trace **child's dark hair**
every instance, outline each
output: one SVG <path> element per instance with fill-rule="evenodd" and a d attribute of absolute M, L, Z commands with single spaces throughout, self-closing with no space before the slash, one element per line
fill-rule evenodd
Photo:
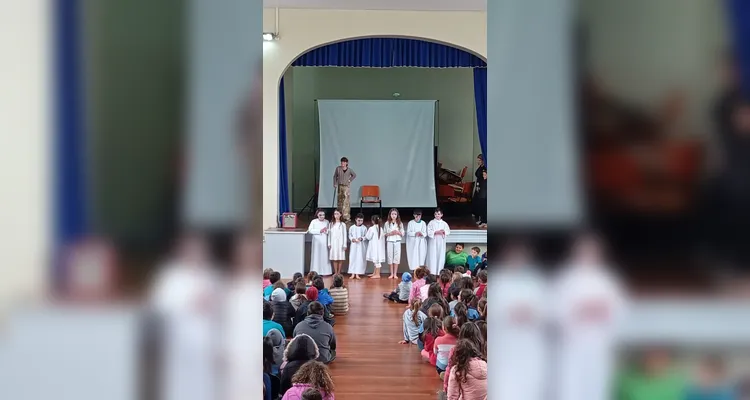
<path fill-rule="evenodd" d="M 373 226 L 377 226 L 378 238 L 380 237 L 381 233 L 381 219 L 379 215 L 375 214 L 374 213 L 371 217 L 371 221 L 373 225 Z"/>
<path fill-rule="evenodd" d="M 295 285 L 295 294 L 306 298 L 305 294 L 307 288 L 304 282 L 305 281 L 298 281 Z"/>
<path fill-rule="evenodd" d="M 468 307 L 462 302 L 460 302 L 455 305 L 453 312 L 455 317 L 455 323 L 460 327 L 469 321 L 468 316 Z"/>
<path fill-rule="evenodd" d="M 458 337 L 460 331 L 455 318 L 451 316 L 447 316 L 443 319 L 442 323 L 444 332 L 445 332 L 452 335 L 456 337 Z"/>
<path fill-rule="evenodd" d="M 459 340 L 454 348 L 450 361 L 453 369 L 450 371 L 455 375 L 459 396 L 463 398 L 463 389 L 462 384 L 466 384 L 471 360 L 475 358 L 482 358 L 482 352 L 472 341 L 465 339 Z"/>
<path fill-rule="evenodd" d="M 472 341 L 476 347 L 482 352 L 482 358 L 486 360 L 487 355 L 486 348 L 486 342 L 484 337 L 479 327 L 475 323 L 471 322 L 466 322 L 460 329 L 458 339 L 464 339 Z"/>
<path fill-rule="evenodd" d="M 478 301 L 478 300 L 476 296 L 471 289 L 463 289 L 460 293 L 460 298 L 461 302 L 465 304 L 469 307 L 476 308 Z"/>
<path fill-rule="evenodd" d="M 477 305 L 477 309 L 480 314 L 480 319 L 486 321 L 487 307 L 487 298 L 483 298 L 478 301 Z"/>
<path fill-rule="evenodd" d="M 364 221 L 364 214 L 362 213 L 358 213 L 355 217 L 355 219 L 363 219 Z"/>
<path fill-rule="evenodd" d="M 340 288 L 344 287 L 344 279 L 343 275 L 339 274 L 335 274 L 337 275 L 334 275 L 332 285 L 333 288 Z"/>
<path fill-rule="evenodd" d="M 326 365 L 316 360 L 310 360 L 303 364 L 297 372 L 292 376 L 292 384 L 307 384 L 316 389 L 323 392 L 328 396 L 333 395 L 335 387 L 330 371 Z"/>
<path fill-rule="evenodd" d="M 309 387 L 303 392 L 301 397 L 300 400 L 323 400 L 323 398 L 319 390 Z"/>
<path fill-rule="evenodd" d="M 275 289 L 279 289 L 278 288 L 282 289 L 286 289 L 286 285 L 281 281 L 280 280 L 273 283 L 272 287 Z"/>
<path fill-rule="evenodd" d="M 462 274 L 466 272 L 465 268 L 462 266 L 456 266 L 454 269 L 454 271 Z"/>
<path fill-rule="evenodd" d="M 434 304 L 439 304 L 443 308 L 445 313 L 447 314 L 450 308 L 448 303 L 445 299 L 440 284 L 436 283 L 431 283 L 428 289 L 428 299 L 430 298 L 437 299 L 437 302 Z"/>
<path fill-rule="evenodd" d="M 481 250 L 480 248 L 475 246 L 476 247 L 472 247 L 471 250 L 475 251 L 477 254 L 481 254 Z"/>
<path fill-rule="evenodd" d="M 298 279 L 303 278 L 303 274 L 299 272 L 297 272 L 293 274 L 292 282 L 296 282 Z"/>
<path fill-rule="evenodd" d="M 479 320 L 474 322 L 474 323 L 479 329 L 485 341 L 486 344 L 487 342 L 487 322 L 484 320 Z"/>
<path fill-rule="evenodd" d="M 439 304 L 432 304 L 428 309 L 427 315 L 431 318 L 436 318 L 441 321 L 442 321 L 445 316 L 445 312 L 443 307 Z"/>
<path fill-rule="evenodd" d="M 462 277 L 458 284 L 459 289 L 463 290 L 464 289 L 469 289 L 473 291 L 474 287 L 473 280 L 469 277 Z"/>
<path fill-rule="evenodd" d="M 431 274 L 427 274 L 425 277 L 425 283 L 426 285 L 430 285 L 436 282 L 436 280 L 435 276 Z"/>
<path fill-rule="evenodd" d="M 320 291 L 324 289 L 325 288 L 323 279 L 321 276 L 317 276 L 312 282 L 312 286 L 319 290 Z"/>
<path fill-rule="evenodd" d="M 270 282 L 273 284 L 277 282 L 281 279 L 281 274 L 277 271 L 275 271 L 270 274 Z"/>
<path fill-rule="evenodd" d="M 271 320 L 273 317 L 274 311 L 273 313 L 273 308 L 270 302 L 264 300 L 263 305 L 263 319 L 266 320 Z"/>
<path fill-rule="evenodd" d="M 421 267 L 417 267 L 414 272 L 414 276 L 416 279 L 420 279 L 424 278 L 427 273 L 425 269 Z"/>
<path fill-rule="evenodd" d="M 423 326 L 423 334 L 431 334 L 435 338 L 437 337 L 442 329 L 442 322 L 439 318 L 435 317 L 429 317 L 424 321 Z"/>
<path fill-rule="evenodd" d="M 440 270 L 439 281 L 445 285 L 450 283 L 452 278 L 452 274 L 450 270 L 446 269 Z"/>
<path fill-rule="evenodd" d="M 274 361 L 273 356 L 273 343 L 271 337 L 263 337 L 263 367 L 264 373 L 270 374 L 271 372 Z"/>
<path fill-rule="evenodd" d="M 324 307 L 321 303 L 317 301 L 314 301 L 309 304 L 308 309 L 307 315 L 324 315 L 325 312 Z"/>
<path fill-rule="evenodd" d="M 315 278 L 319 276 L 319 274 L 318 273 L 314 271 L 310 271 L 307 276 L 307 282 L 313 283 L 312 282 Z"/>
<path fill-rule="evenodd" d="M 271 274 L 274 272 L 273 269 L 269 268 L 265 268 L 263 272 L 263 279 L 270 279 Z"/>
<path fill-rule="evenodd" d="M 488 280 L 488 275 L 486 270 L 481 270 L 477 275 L 478 280 L 482 283 L 486 284 Z"/>
<path fill-rule="evenodd" d="M 419 312 L 422 306 L 422 302 L 420 298 L 419 297 L 415 297 L 412 301 L 411 306 L 410 304 L 410 309 L 412 312 L 411 318 L 415 325 L 419 326 Z"/>

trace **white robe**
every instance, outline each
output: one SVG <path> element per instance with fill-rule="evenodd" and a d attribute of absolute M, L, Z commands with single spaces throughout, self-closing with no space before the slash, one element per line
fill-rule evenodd
<path fill-rule="evenodd" d="M 252 307 L 257 307 L 260 285 L 256 279 L 243 278 L 233 283 L 229 289 L 224 300 L 224 327 L 223 357 L 226 362 L 225 387 L 226 393 L 222 398 L 228 400 L 240 400 L 248 398 L 248 393 L 254 393 L 260 383 L 260 377 L 253 379 L 254 373 L 258 371 L 257 345 L 250 338 L 257 337 L 262 328 L 262 321 L 246 311 Z"/>
<path fill-rule="evenodd" d="M 311 260 L 310 271 L 314 271 L 323 276 L 330 275 L 332 274 L 332 270 L 329 257 L 328 246 L 328 234 L 331 232 L 321 233 L 321 230 L 325 228 L 329 228 L 329 222 L 326 220 L 321 221 L 316 219 L 309 224 L 308 233 L 312 235 L 311 252 Z"/>
<path fill-rule="evenodd" d="M 407 260 L 410 268 L 412 270 L 425 265 L 427 252 L 427 224 L 422 220 L 418 223 L 413 220 L 408 223 L 406 237 Z M 421 233 L 421 237 L 416 236 L 417 231 Z"/>
<path fill-rule="evenodd" d="M 548 319 L 547 286 L 545 279 L 532 267 L 501 267 L 497 277 L 493 279 L 493 290 L 498 297 L 493 299 L 492 317 L 489 318 L 494 339 L 493 344 L 488 349 L 504 362 L 497 364 L 496 380 L 498 391 L 498 398 L 509 399 L 541 400 L 548 389 L 547 382 L 549 363 L 549 354 L 546 333 Z"/>
<path fill-rule="evenodd" d="M 348 272 L 351 274 L 364 274 L 366 269 L 367 262 L 365 257 L 367 244 L 364 240 L 367 232 L 367 227 L 363 225 L 358 226 L 352 225 L 349 229 L 349 239 L 353 241 L 350 243 Z M 355 239 L 362 239 L 358 242 L 354 242 Z"/>
<path fill-rule="evenodd" d="M 218 386 L 216 380 L 217 359 L 220 351 L 218 344 L 219 340 L 218 314 L 221 289 L 216 274 L 212 269 L 171 263 L 159 272 L 152 293 L 152 305 L 163 318 L 164 324 L 163 348 L 164 352 L 160 398 L 167 400 L 214 400 L 218 394 Z"/>
<path fill-rule="evenodd" d="M 346 248 L 348 243 L 346 223 L 340 222 L 338 223 L 331 223 L 329 227 L 328 237 L 329 255 L 329 259 L 332 261 L 342 261 L 346 260 Z"/>
<path fill-rule="evenodd" d="M 575 400 L 580 399 L 605 400 L 610 398 L 613 372 L 615 365 L 616 335 L 624 316 L 626 305 L 626 296 L 617 279 L 606 268 L 571 266 L 563 271 L 557 280 L 554 295 L 554 318 L 560 333 L 557 374 L 559 378 L 557 391 L 560 400 Z"/>
<path fill-rule="evenodd" d="M 438 275 L 445 265 L 446 243 L 446 239 L 450 234 L 450 229 L 448 225 L 445 221 L 432 219 L 427 226 L 427 249 L 426 264 L 431 275 Z M 445 230 L 445 235 L 435 235 L 435 232 L 441 230 Z"/>
<path fill-rule="evenodd" d="M 380 232 L 378 236 L 378 226 L 374 225 L 367 229 L 366 238 L 368 242 L 366 253 L 366 259 L 376 264 L 381 264 L 385 262 L 385 233 L 381 227 L 379 230 Z"/>

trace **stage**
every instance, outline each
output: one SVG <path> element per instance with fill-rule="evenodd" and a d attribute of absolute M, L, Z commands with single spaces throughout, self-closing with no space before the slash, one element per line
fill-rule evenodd
<path fill-rule="evenodd" d="M 309 269 L 311 236 L 306 233 L 310 220 L 309 215 L 300 215 L 298 219 L 298 223 L 295 229 L 272 228 L 264 232 L 264 252 L 263 268 L 271 268 L 281 273 L 284 279 L 292 278 L 293 274 L 297 272 L 305 272 Z M 446 239 L 449 244 L 464 243 L 466 253 L 474 246 L 478 247 L 484 252 L 487 246 L 487 230 L 479 228 L 472 220 L 471 216 L 444 218 L 451 228 L 451 233 Z M 399 265 L 399 273 L 409 270 L 406 258 L 405 244 L 402 249 L 402 259 Z M 374 267 L 370 264 L 367 269 L 367 273 L 371 272 Z M 348 268 L 348 260 L 344 266 L 344 272 Z M 410 218 L 403 221 L 406 227 Z M 357 209 L 353 208 L 352 212 L 356 215 Z M 369 217 L 364 224 L 369 225 Z M 424 220 L 429 221 L 431 217 Z M 371 213 L 367 213 L 368 218 Z"/>

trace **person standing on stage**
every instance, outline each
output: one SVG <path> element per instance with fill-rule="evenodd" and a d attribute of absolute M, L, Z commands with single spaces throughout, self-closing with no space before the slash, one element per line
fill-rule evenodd
<path fill-rule="evenodd" d="M 337 167 L 334 173 L 333 180 L 333 185 L 337 192 L 337 209 L 341 210 L 343 215 L 343 219 L 346 223 L 350 221 L 350 183 L 356 178 L 356 174 L 348 165 L 348 160 L 346 157 L 342 157 L 340 161 L 340 166 Z"/>

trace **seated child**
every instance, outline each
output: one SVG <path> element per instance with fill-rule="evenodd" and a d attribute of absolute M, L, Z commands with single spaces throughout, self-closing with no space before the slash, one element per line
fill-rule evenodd
<path fill-rule="evenodd" d="M 485 321 L 486 321 L 487 305 L 487 299 L 482 298 L 484 299 L 479 300 L 477 307 L 477 311 L 479 312 L 480 316 L 480 320 Z"/>
<path fill-rule="evenodd" d="M 281 278 L 281 274 L 277 271 L 273 271 L 270 275 L 270 279 L 269 279 L 271 284 L 263 289 L 263 295 L 264 299 L 268 301 L 272 292 L 274 289 L 273 285 L 278 282 L 279 282 Z"/>
<path fill-rule="evenodd" d="M 272 284 L 270 280 L 270 276 L 274 271 L 270 268 L 268 268 L 263 271 L 263 289 L 264 289 Z"/>
<path fill-rule="evenodd" d="M 726 368 L 724 360 L 719 356 L 709 356 L 702 359 L 699 364 L 696 379 L 688 387 L 684 400 L 733 400 L 737 399 L 734 389 L 729 385 L 726 374 Z"/>
<path fill-rule="evenodd" d="M 399 342 L 401 344 L 417 344 L 419 336 L 419 328 L 422 323 L 427 317 L 424 313 L 420 311 L 422 304 L 421 300 L 417 298 L 413 300 L 408 309 L 406 309 L 403 315 L 403 331 L 404 339 Z"/>
<path fill-rule="evenodd" d="M 420 299 L 424 302 L 427 300 L 428 296 L 429 288 L 432 284 L 436 282 L 435 276 L 431 275 L 427 275 L 425 278 L 425 285 L 420 288 Z"/>
<path fill-rule="evenodd" d="M 444 372 L 447 367 L 451 350 L 456 344 L 459 331 L 455 318 L 448 316 L 443 319 L 443 327 L 444 335 L 435 339 L 434 348 L 434 352 L 436 355 L 436 369 L 438 374 L 444 373 Z"/>
<path fill-rule="evenodd" d="M 407 304 L 409 299 L 409 295 L 411 291 L 412 285 L 411 281 L 412 277 L 409 272 L 402 273 L 402 280 L 394 291 L 390 293 L 384 293 L 383 297 L 391 301 L 398 303 Z"/>
<path fill-rule="evenodd" d="M 302 278 L 303 277 L 301 273 L 298 272 L 293 275 L 292 281 L 291 279 L 287 284 L 287 288 L 289 292 L 288 295 L 291 293 L 295 293 L 295 288 L 297 280 Z"/>
<path fill-rule="evenodd" d="M 263 301 L 263 337 L 267 336 L 269 331 L 273 329 L 277 329 L 286 338 L 286 333 L 282 325 L 274 321 L 273 320 L 274 313 L 272 304 L 267 301 Z"/>
<path fill-rule="evenodd" d="M 479 285 L 476 289 L 475 293 L 477 297 L 481 298 L 486 290 L 488 278 L 487 270 L 483 270 L 478 273 L 477 277 L 478 279 Z"/>
<path fill-rule="evenodd" d="M 333 302 L 331 306 L 331 312 L 335 315 L 347 315 L 349 307 L 348 289 L 344 287 L 344 279 L 341 273 L 333 276 L 333 283 L 329 293 L 333 299 Z"/>
<path fill-rule="evenodd" d="M 428 275 L 427 271 L 422 267 L 417 267 L 414 272 L 414 279 L 412 283 L 412 287 L 409 298 L 409 302 L 413 301 L 414 298 L 419 298 L 421 293 L 420 291 L 421 287 L 425 285 L 425 276 Z"/>
<path fill-rule="evenodd" d="M 306 299 L 305 293 L 307 289 L 303 279 L 299 278 L 295 285 L 295 294 L 291 297 L 290 302 L 294 309 L 297 310 L 301 304 L 308 300 Z"/>
<path fill-rule="evenodd" d="M 468 255 L 463 250 L 465 246 L 461 243 L 456 243 L 454 249 L 447 251 L 445 257 L 445 268 L 454 271 L 455 267 L 459 266 L 463 267 L 467 265 L 468 259 Z"/>
<path fill-rule="evenodd" d="M 463 289 L 460 293 L 459 298 L 460 302 L 466 305 L 467 313 L 467 317 L 469 321 L 474 321 L 480 319 L 480 314 L 476 308 L 476 306 L 478 299 L 470 289 Z M 451 312 L 451 316 L 456 317 L 455 311 L 455 307 Z"/>
<path fill-rule="evenodd" d="M 445 316 L 444 309 L 440 304 L 434 304 L 430 306 L 426 314 L 428 318 L 436 318 L 440 323 L 441 328 L 442 326 L 442 321 Z M 420 351 L 424 350 L 425 346 L 422 335 L 424 332 L 424 322 L 419 328 L 419 334 L 420 336 L 417 344 Z"/>
<path fill-rule="evenodd" d="M 319 277 L 319 275 L 318 273 L 314 271 L 310 271 L 307 276 L 307 287 L 309 287 L 313 285 L 313 282 L 315 278 Z"/>
<path fill-rule="evenodd" d="M 467 259 L 468 269 L 474 275 L 482 261 L 480 255 L 481 249 L 478 247 L 472 247 L 470 251 L 470 255 Z"/>
<path fill-rule="evenodd" d="M 482 256 L 482 261 L 479 268 L 482 269 L 486 269 L 487 267 L 487 251 L 485 251 Z"/>
<path fill-rule="evenodd" d="M 444 269 L 440 271 L 439 278 L 439 282 L 443 292 L 443 296 L 447 299 L 449 298 L 449 291 L 452 281 L 453 275 L 449 269 Z"/>
<path fill-rule="evenodd" d="M 437 317 L 429 317 L 423 322 L 423 331 L 421 334 L 421 339 L 424 343 L 424 347 L 421 351 L 422 358 L 434 366 L 436 365 L 437 357 L 434 350 L 434 343 L 437 338 L 444 335 L 442 328 L 442 321 Z M 432 306 L 429 311 L 432 311 Z"/>
<path fill-rule="evenodd" d="M 318 289 L 318 301 L 325 307 L 330 310 L 330 306 L 331 306 L 333 302 L 333 298 L 325 287 L 323 278 L 320 275 L 313 280 L 312 286 Z"/>
<path fill-rule="evenodd" d="M 283 327 L 285 332 L 291 335 L 293 331 L 293 319 L 295 316 L 295 310 L 291 304 L 287 300 L 286 294 L 283 288 L 275 288 L 270 297 L 270 301 L 272 305 L 274 314 L 272 319 Z"/>
<path fill-rule="evenodd" d="M 645 352 L 639 365 L 626 370 L 620 378 L 616 386 L 617 400 L 682 400 L 685 390 L 685 381 L 673 368 L 672 358 L 668 351 L 661 349 L 650 349 Z"/>

